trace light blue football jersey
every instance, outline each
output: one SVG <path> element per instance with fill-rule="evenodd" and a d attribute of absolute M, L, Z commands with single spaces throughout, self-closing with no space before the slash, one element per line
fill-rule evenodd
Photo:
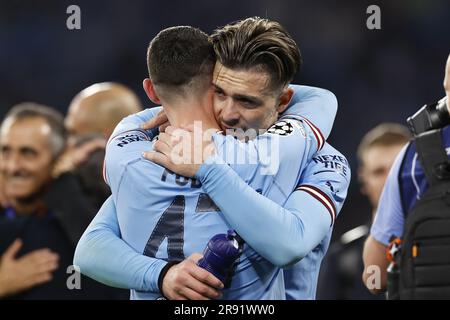
<path fill-rule="evenodd" d="M 351 178 L 351 172 L 347 159 L 338 151 L 330 145 L 326 143 L 324 147 L 314 156 L 311 162 L 303 172 L 295 191 L 292 196 L 306 198 L 296 200 L 302 204 L 302 210 L 306 211 L 313 220 L 310 213 L 317 213 L 320 209 L 314 206 L 323 206 L 330 215 L 331 224 L 333 224 L 343 206 L 347 193 Z M 285 268 L 284 273 L 286 289 L 286 298 L 289 300 L 311 300 L 315 299 L 319 273 L 322 260 L 328 249 L 332 234 L 332 226 L 331 226 L 326 234 L 305 257 L 290 268 Z M 306 215 L 302 217 L 303 222 L 307 219 Z M 305 199 L 311 197 L 317 200 Z"/>
<path fill-rule="evenodd" d="M 210 238 L 219 233 L 226 233 L 230 227 L 219 210 L 203 189 L 199 181 L 174 174 L 162 167 L 142 158 L 142 152 L 152 150 L 153 141 L 147 132 L 136 128 L 134 120 L 126 119 L 115 131 L 107 146 L 105 161 L 105 177 L 111 188 L 116 209 L 122 238 L 133 248 L 147 256 L 170 261 L 179 261 L 196 252 L 202 252 Z M 264 134 L 247 143 L 240 142 L 230 136 L 215 135 L 214 140 L 219 158 L 226 159 L 231 168 L 235 170 L 243 180 L 266 197 L 278 203 L 284 203 L 296 185 L 302 171 L 316 151 L 317 141 L 309 126 L 297 120 L 287 119 L 278 122 Z M 259 255 L 247 245 L 238 264 L 229 289 L 223 291 L 223 299 L 284 299 L 285 295 L 282 270 Z M 132 291 L 132 299 L 156 299 L 160 297 L 159 293 Z M 248 159 L 246 163 L 235 163 L 237 159 Z M 133 117 L 147 118 L 141 114 Z"/>
<path fill-rule="evenodd" d="M 201 179 L 209 194 L 224 211 L 223 212 L 236 228 L 243 229 L 241 234 L 246 234 L 260 253 L 272 261 L 284 264 L 296 250 L 302 251 L 304 256 L 322 240 L 323 235 L 327 233 L 330 216 L 323 204 L 313 199 L 307 192 L 299 191 L 292 192 L 286 202 L 278 204 L 249 191 L 247 186 L 229 167 L 217 166 L 210 166 L 208 175 L 213 178 Z M 132 288 L 142 291 L 158 292 L 157 281 L 160 270 L 165 264 L 164 260 L 155 259 L 138 253 L 117 237 L 121 236 L 118 224 L 115 205 L 110 197 L 102 207 L 80 240 L 75 253 L 74 264 L 81 266 L 81 271 L 91 277 L 106 284 L 124 288 Z M 317 148 L 321 147 L 330 132 L 337 107 L 336 97 L 328 90 L 304 86 L 292 85 L 295 94 L 287 111 L 283 114 L 302 119 L 309 125 L 317 141 Z M 112 136 L 137 128 L 143 123 L 154 117 L 161 108 L 152 108 L 122 120 Z M 305 175 L 305 183 L 315 185 L 324 190 L 328 189 L 328 180 L 318 179 L 326 173 L 321 173 Z M 229 298 L 244 299 L 256 299 L 261 296 L 260 292 L 252 292 L 250 283 L 247 290 L 228 295 Z M 128 140 L 122 140 L 122 146 L 132 142 L 140 136 L 145 140 L 149 140 L 157 134 L 157 130 L 149 130 L 143 137 L 141 131 L 133 138 L 131 132 Z M 283 290 L 279 284 L 267 288 L 277 292 L 270 295 L 266 293 L 266 298 L 283 299 L 279 294 Z M 253 220 L 252 225 L 257 233 L 249 234 L 248 219 Z M 317 162 L 311 161 L 305 171 L 318 172 L 308 168 L 316 166 Z M 299 263 L 295 266 L 302 270 L 303 264 Z M 236 201 L 236 194 L 240 195 L 241 201 Z M 264 274 L 264 268 L 260 268 L 260 275 Z M 345 189 L 349 186 L 343 184 L 341 189 Z M 308 286 L 298 287 L 304 291 Z M 299 292 L 299 296 L 305 296 L 303 292 Z M 249 213 L 255 213 L 251 219 Z M 267 219 L 259 219 L 262 215 Z M 228 184 L 228 188 L 221 187 Z M 242 216 L 243 220 L 236 219 Z M 286 286 L 291 286 L 287 281 Z M 256 265 L 259 259 L 255 259 Z M 279 274 L 275 279 L 279 279 Z"/>

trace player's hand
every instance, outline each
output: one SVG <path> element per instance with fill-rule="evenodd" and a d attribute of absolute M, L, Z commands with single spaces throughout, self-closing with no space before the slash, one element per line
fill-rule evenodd
<path fill-rule="evenodd" d="M 43 283 L 50 281 L 52 278 L 52 272 L 57 269 L 59 256 L 48 249 L 40 249 L 29 253 L 19 258 L 15 258 L 22 245 L 21 240 L 16 239 L 7 249 L 1 257 L 0 262 L 0 297 L 17 293 Z"/>
<path fill-rule="evenodd" d="M 169 122 L 164 110 L 161 110 L 155 117 L 144 123 L 140 126 L 142 130 L 143 129 L 146 130 L 151 129 L 157 127 L 159 127 L 159 131 L 162 132 L 169 126 Z"/>
<path fill-rule="evenodd" d="M 199 128 L 189 127 L 183 129 L 167 126 L 164 133 L 160 133 L 158 140 L 154 143 L 154 152 L 146 152 L 142 155 L 147 159 L 156 163 L 180 175 L 188 177 L 194 177 L 197 172 L 206 159 L 215 153 L 215 148 L 212 137 L 216 130 L 209 130 L 204 132 Z"/>
<path fill-rule="evenodd" d="M 446 92 L 447 102 L 447 108 L 450 115 L 450 53 L 449 55 L 446 64 L 445 74 L 444 83 L 444 88 Z"/>
<path fill-rule="evenodd" d="M 68 172 L 70 172 L 74 170 L 86 161 L 93 152 L 99 149 L 105 149 L 106 144 L 106 140 L 102 138 L 95 138 L 84 143 L 79 146 L 69 146 L 66 150 L 58 159 L 53 169 L 52 173 L 52 177 L 56 178 L 62 174 Z"/>
<path fill-rule="evenodd" d="M 163 279 L 162 286 L 163 295 L 170 300 L 207 300 L 220 298 L 221 294 L 219 290 L 224 288 L 224 286 L 222 282 L 209 272 L 197 265 L 198 260 L 202 258 L 202 254 L 194 253 L 182 262 L 171 267 L 167 272 Z"/>

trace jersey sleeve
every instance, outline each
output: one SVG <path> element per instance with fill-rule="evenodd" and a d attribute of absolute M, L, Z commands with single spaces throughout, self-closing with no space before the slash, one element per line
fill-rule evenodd
<path fill-rule="evenodd" d="M 80 267 L 80 272 L 90 277 L 95 280 L 114 287 L 133 289 L 141 291 L 147 291 L 158 292 L 157 278 L 164 267 L 167 263 L 166 261 L 145 256 L 135 251 L 120 238 L 120 231 L 116 213 L 116 209 L 111 195 L 105 202 L 80 239 L 76 248 L 74 258 L 74 265 Z"/>
<path fill-rule="evenodd" d="M 380 198 L 374 221 L 372 225 L 370 233 L 377 241 L 385 245 L 388 245 L 392 236 L 399 237 L 403 234 L 404 218 L 400 195 L 400 190 L 398 178 L 400 169 L 406 150 L 407 146 L 405 146 L 398 155 L 388 175 Z"/>
<path fill-rule="evenodd" d="M 342 207 L 347 196 L 348 189 L 351 179 L 351 172 L 349 164 L 346 158 L 336 150 L 327 144 L 322 151 L 316 154 L 303 172 L 297 185 L 295 191 L 302 192 L 304 196 L 309 196 L 310 200 L 305 203 L 310 203 L 314 200 L 322 205 L 322 212 L 324 208 L 329 214 L 331 225 L 334 223 Z"/>
<path fill-rule="evenodd" d="M 290 86 L 294 91 L 294 95 L 286 111 L 281 116 L 281 118 L 293 118 L 302 119 L 310 127 L 314 134 L 316 141 L 318 151 L 322 148 L 332 129 L 338 106 L 336 96 L 331 92 L 327 90 L 315 87 L 295 85 Z"/>

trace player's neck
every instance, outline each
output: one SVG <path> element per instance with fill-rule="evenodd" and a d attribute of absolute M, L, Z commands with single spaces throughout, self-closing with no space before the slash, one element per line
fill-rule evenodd
<path fill-rule="evenodd" d="M 171 125 L 178 127 L 186 127 L 195 123 L 193 122 L 201 122 L 203 130 L 212 129 L 220 129 L 215 118 L 212 103 L 212 98 L 209 94 L 202 97 L 194 99 L 185 99 L 182 101 L 177 101 L 175 105 L 165 105 L 165 111 Z"/>

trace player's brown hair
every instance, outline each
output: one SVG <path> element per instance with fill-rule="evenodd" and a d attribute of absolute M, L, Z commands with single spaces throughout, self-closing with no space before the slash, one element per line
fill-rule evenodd
<path fill-rule="evenodd" d="M 270 78 L 269 89 L 278 89 L 282 88 L 291 82 L 301 65 L 301 57 L 299 49 L 296 43 L 284 28 L 277 22 L 257 17 L 253 17 L 229 24 L 216 30 L 211 37 L 217 60 L 226 67 L 232 69 L 242 69 L 247 70 L 253 68 L 260 68 L 269 74 Z"/>

